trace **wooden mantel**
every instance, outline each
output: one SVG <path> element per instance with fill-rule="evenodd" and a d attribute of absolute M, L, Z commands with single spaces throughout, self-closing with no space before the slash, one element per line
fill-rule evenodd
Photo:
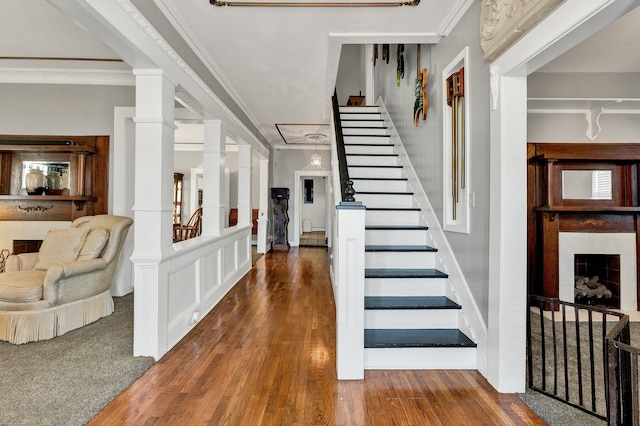
<path fill-rule="evenodd" d="M 528 276 L 530 293 L 550 297 L 559 297 L 559 232 L 626 233 L 636 233 L 636 253 L 640 253 L 640 204 L 638 195 L 640 155 L 640 144 L 614 144 L 530 143 L 528 149 L 528 243 L 529 265 Z M 562 173 L 566 170 L 611 170 L 612 186 L 611 199 L 564 199 L 562 192 Z M 640 271 L 639 255 L 636 259 L 636 270 Z M 636 306 L 640 307 L 640 290 Z M 638 276 L 640 289 L 640 273 Z"/>
<path fill-rule="evenodd" d="M 71 221 L 82 216 L 107 213 L 109 136 L 82 136 L 0 135 L 0 220 L 33 221 Z M 60 195 L 27 195 L 21 187 L 23 161 L 57 161 L 70 163 L 70 176 L 69 187 Z"/>

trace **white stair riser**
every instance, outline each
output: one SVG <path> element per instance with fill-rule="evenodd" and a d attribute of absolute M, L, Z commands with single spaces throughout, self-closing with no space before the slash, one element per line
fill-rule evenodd
<path fill-rule="evenodd" d="M 348 166 L 360 165 L 369 166 L 396 166 L 401 165 L 397 156 L 368 156 L 347 155 L 347 162 Z"/>
<path fill-rule="evenodd" d="M 387 207 L 402 208 L 409 208 L 414 207 L 414 197 L 410 194 L 375 194 L 355 193 L 355 200 L 360 201 L 366 206 L 372 208 L 383 208 Z"/>
<path fill-rule="evenodd" d="M 354 180 L 354 189 L 358 192 L 405 192 L 409 191 L 408 182 L 404 180 Z"/>
<path fill-rule="evenodd" d="M 347 155 L 352 154 L 394 154 L 394 146 L 389 144 L 387 145 L 378 144 L 376 145 L 350 145 L 346 144 L 345 147 L 345 151 Z"/>
<path fill-rule="evenodd" d="M 371 113 L 373 112 L 380 113 L 380 108 L 376 106 L 362 106 L 358 107 L 354 106 L 340 106 L 339 108 L 339 112 L 358 113 Z"/>
<path fill-rule="evenodd" d="M 365 348 L 365 369 L 477 369 L 476 352 L 476 348 L 447 348 L 385 348 L 381 349 Z"/>
<path fill-rule="evenodd" d="M 367 229 L 365 232 L 365 244 L 368 245 L 418 245 L 422 244 L 423 245 L 427 244 L 427 230 L 375 230 Z"/>
<path fill-rule="evenodd" d="M 344 135 L 343 137 L 345 144 L 353 143 L 360 144 L 390 145 L 391 147 L 391 140 L 389 136 L 384 137 L 376 136 L 352 136 Z"/>
<path fill-rule="evenodd" d="M 362 112 L 364 113 L 341 113 L 340 115 L 340 119 L 343 120 L 381 120 L 383 116 L 379 113 L 366 113 Z"/>
<path fill-rule="evenodd" d="M 365 252 L 365 268 L 374 268 L 381 269 L 385 268 L 396 269 L 431 269 L 435 268 L 435 252 Z"/>
<path fill-rule="evenodd" d="M 392 210 L 386 211 L 366 210 L 365 221 L 366 225 L 424 225 L 424 223 L 421 219 L 421 211 L 406 211 Z M 402 243 L 394 243 L 398 245 Z"/>
<path fill-rule="evenodd" d="M 408 296 L 445 296 L 445 278 L 435 278 L 431 279 L 423 278 L 365 278 L 365 296 Z"/>
<path fill-rule="evenodd" d="M 365 329 L 454 329 L 458 327 L 458 320 L 459 310 L 455 309 L 418 309 L 396 310 L 385 309 L 381 310 L 365 310 L 365 314 L 364 325 Z"/>
<path fill-rule="evenodd" d="M 382 127 L 386 128 L 384 121 L 376 120 L 372 118 L 368 118 L 364 120 L 356 120 L 352 118 L 347 119 L 349 120 L 341 120 L 342 127 L 354 127 L 373 128 Z"/>
<path fill-rule="evenodd" d="M 343 127 L 343 136 L 354 135 L 388 135 L 388 130 L 385 128 L 369 128 L 347 127 Z"/>
<path fill-rule="evenodd" d="M 373 177 L 384 178 L 399 178 L 404 177 L 402 168 L 387 168 L 365 167 L 348 167 L 349 175 L 351 178 L 356 177 L 369 178 Z"/>

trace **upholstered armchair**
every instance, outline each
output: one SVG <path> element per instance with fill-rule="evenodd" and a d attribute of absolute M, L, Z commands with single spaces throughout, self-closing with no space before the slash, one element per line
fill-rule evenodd
<path fill-rule="evenodd" d="M 16 344 L 49 339 L 83 326 L 113 313 L 114 306 L 110 291 L 111 282 L 117 266 L 119 256 L 129 228 L 133 222 L 131 218 L 111 215 L 84 216 L 74 221 L 69 229 L 52 229 L 47 234 L 38 253 L 12 255 L 7 260 L 4 274 L 0 272 L 0 339 Z"/>

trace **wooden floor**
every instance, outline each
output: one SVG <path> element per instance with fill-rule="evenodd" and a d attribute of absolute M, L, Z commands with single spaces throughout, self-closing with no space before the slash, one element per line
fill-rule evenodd
<path fill-rule="evenodd" d="M 363 381 L 337 381 L 335 367 L 335 309 L 328 271 L 327 252 L 321 248 L 299 248 L 287 253 L 270 253 L 260 258 L 254 267 L 198 325 L 192 332 L 124 392 L 103 409 L 89 425 L 146 425 L 161 424 L 184 425 L 201 424 L 224 425 L 538 425 L 545 424 L 516 396 L 498 394 L 476 371 L 367 371 Z"/>

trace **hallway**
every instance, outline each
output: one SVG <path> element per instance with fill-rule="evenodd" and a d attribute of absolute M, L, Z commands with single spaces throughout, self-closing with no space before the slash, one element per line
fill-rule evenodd
<path fill-rule="evenodd" d="M 298 248 L 288 252 L 268 253 L 260 258 L 252 269 L 190 333 L 138 380 L 103 409 L 89 424 L 131 424 L 294 425 L 379 425 L 544 424 L 517 396 L 497 394 L 481 375 L 474 371 L 367 371 L 365 381 L 337 381 L 335 367 L 335 309 L 328 269 L 327 251 L 323 248 Z"/>

